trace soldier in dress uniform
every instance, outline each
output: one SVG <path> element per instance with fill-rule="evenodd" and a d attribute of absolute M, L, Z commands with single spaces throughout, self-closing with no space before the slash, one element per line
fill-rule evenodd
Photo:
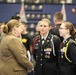
<path fill-rule="evenodd" d="M 59 70 L 58 75 L 76 75 L 76 71 L 74 71 L 76 67 L 72 65 L 76 65 L 76 44 L 73 38 L 75 33 L 74 26 L 73 28 L 74 25 L 70 22 L 63 22 L 60 27 L 59 29 L 60 37 L 61 35 L 64 39 L 60 48 L 59 55 L 59 63 L 58 67 L 59 65 Z M 66 50 L 67 50 L 67 51 L 66 52 Z"/>
<path fill-rule="evenodd" d="M 53 35 L 49 33 L 50 28 L 51 24 L 49 19 L 45 18 L 41 20 L 39 26 L 40 24 L 40 33 L 42 33 L 38 36 L 36 36 L 37 39 L 35 43 L 34 48 L 33 55 L 34 53 L 34 58 L 36 61 L 36 63 L 34 71 L 34 75 L 57 75 L 57 57 L 60 44 L 61 41 L 60 40 L 56 35 Z"/>

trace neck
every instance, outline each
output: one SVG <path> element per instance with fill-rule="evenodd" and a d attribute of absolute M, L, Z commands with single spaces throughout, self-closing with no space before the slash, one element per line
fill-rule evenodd
<path fill-rule="evenodd" d="M 21 33 L 23 34 L 27 34 L 29 32 L 25 31 L 23 32 Z"/>
<path fill-rule="evenodd" d="M 50 32 L 48 32 L 45 34 L 40 35 L 43 36 L 45 38 L 48 34 Z"/>
<path fill-rule="evenodd" d="M 15 31 L 12 31 L 12 34 L 13 32 L 14 36 L 18 37 L 22 36 L 20 35 Z"/>
<path fill-rule="evenodd" d="M 16 32 L 12 31 L 13 34 L 17 37 L 17 36 Z"/>
<path fill-rule="evenodd" d="M 56 25 L 61 25 L 62 23 L 63 22 L 58 22 L 54 25 L 58 26 Z"/>
<path fill-rule="evenodd" d="M 65 36 L 64 39 L 65 40 L 70 37 L 72 36 L 70 35 L 69 34 Z"/>

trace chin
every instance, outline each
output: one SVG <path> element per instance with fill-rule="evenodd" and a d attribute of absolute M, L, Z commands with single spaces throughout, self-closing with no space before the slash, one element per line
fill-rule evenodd
<path fill-rule="evenodd" d="M 61 33 L 60 36 L 62 37 Z"/>

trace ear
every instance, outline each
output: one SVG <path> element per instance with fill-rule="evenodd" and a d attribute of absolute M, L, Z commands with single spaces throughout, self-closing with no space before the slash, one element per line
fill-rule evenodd
<path fill-rule="evenodd" d="M 13 30 L 15 30 L 16 32 L 17 28 L 16 25 L 15 27 L 14 25 Z"/>
<path fill-rule="evenodd" d="M 50 26 L 50 29 L 52 29 L 52 26 Z"/>
<path fill-rule="evenodd" d="M 54 22 L 56 22 L 56 18 L 55 17 L 53 18 Z"/>
<path fill-rule="evenodd" d="M 71 30 L 67 29 L 68 33 L 70 33 L 70 31 Z"/>

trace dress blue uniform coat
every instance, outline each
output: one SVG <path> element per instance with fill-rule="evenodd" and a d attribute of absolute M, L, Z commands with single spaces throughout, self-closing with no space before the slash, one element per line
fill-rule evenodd
<path fill-rule="evenodd" d="M 42 46 L 41 35 L 38 36 L 38 41 L 37 41 L 35 46 L 34 49 L 34 59 L 36 60 L 35 73 L 33 74 L 38 75 L 57 75 L 57 60 L 58 52 L 61 40 L 60 42 L 60 40 L 57 36 L 49 34 L 48 35 L 43 45 Z"/>
<path fill-rule="evenodd" d="M 69 43 L 68 46 L 66 54 L 68 58 L 69 59 L 73 62 L 72 63 L 67 60 L 65 56 L 65 52 L 66 48 L 65 50 L 66 45 L 71 38 L 72 40 L 72 37 L 67 38 L 62 44 L 59 52 L 59 63 L 58 68 L 59 66 L 58 70 L 59 69 L 58 75 L 76 75 L 76 70 L 75 72 L 76 66 L 73 65 L 76 65 L 76 43 L 72 42 Z"/>

